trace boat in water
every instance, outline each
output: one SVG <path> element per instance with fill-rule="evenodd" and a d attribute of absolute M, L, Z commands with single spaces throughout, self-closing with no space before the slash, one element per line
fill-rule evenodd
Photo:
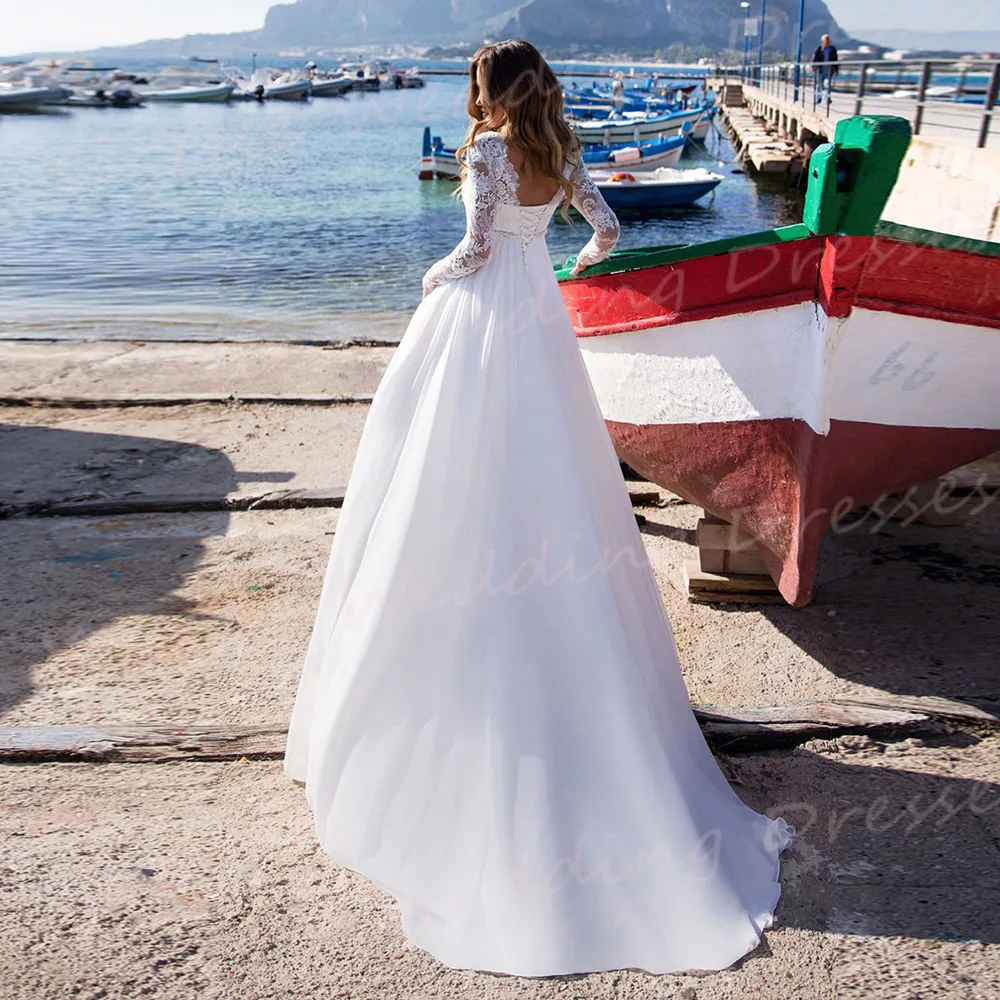
<path fill-rule="evenodd" d="M 651 171 L 664 166 L 673 166 L 678 162 L 686 145 L 687 136 L 690 126 L 685 123 L 681 134 L 664 139 L 658 138 L 637 144 L 588 145 L 583 147 L 582 153 L 585 164 L 592 170 L 604 167 L 619 169 L 626 166 L 629 171 Z M 418 177 L 423 180 L 439 178 L 458 179 L 460 167 L 455 157 L 456 148 L 445 146 L 441 137 L 431 135 L 430 127 L 424 127 L 422 149 Z"/>
<path fill-rule="evenodd" d="M 603 119 L 571 120 L 570 124 L 582 144 L 601 144 L 606 145 L 625 142 L 639 142 L 658 136 L 664 137 L 679 134 L 684 124 L 689 122 L 692 140 L 700 141 L 706 137 L 714 105 L 706 104 L 688 110 L 663 113 L 615 113 Z"/>
<path fill-rule="evenodd" d="M 690 205 L 716 188 L 724 179 L 724 175 L 700 167 L 684 169 L 669 167 L 658 167 L 649 171 L 633 173 L 612 168 L 590 169 L 590 174 L 609 206 L 616 212 L 642 212 Z"/>
<path fill-rule="evenodd" d="M 317 76 L 310 77 L 311 89 L 311 96 L 316 98 L 339 97 L 343 96 L 353 88 L 353 80 L 349 77 L 341 75 L 333 77 Z"/>
<path fill-rule="evenodd" d="M 63 104 L 73 94 L 69 88 L 46 86 L 25 86 L 12 83 L 8 84 L 0 82 L 0 112 L 25 112 L 38 111 L 45 107 Z"/>
<path fill-rule="evenodd" d="M 591 144 L 583 147 L 583 161 L 591 169 L 604 167 L 634 171 L 647 171 L 662 167 L 676 166 L 687 146 L 690 123 L 684 122 L 681 133 L 665 138 L 656 138 L 638 143 L 628 143 L 607 145 Z"/>
<path fill-rule="evenodd" d="M 805 605 L 812 598 L 819 545 L 824 533 L 857 507 L 933 479 L 1000 449 L 1000 408 L 996 401 L 996 373 L 1000 368 L 1000 245 L 894 224 L 880 218 L 910 141 L 910 124 L 897 116 L 857 116 L 838 122 L 834 141 L 813 151 L 802 223 L 708 243 L 619 252 L 575 278 L 565 267 L 557 276 L 617 454 L 641 475 L 741 528 L 755 539 L 770 573 L 788 604 Z"/>
<path fill-rule="evenodd" d="M 44 108 L 64 103 L 72 94 L 71 88 L 52 79 L 51 71 L 57 64 L 34 60 L 27 63 L 13 63 L 0 66 L 0 113 L 7 112 L 19 113 L 39 111 Z"/>
<path fill-rule="evenodd" d="M 441 137 L 431 135 L 430 127 L 425 127 L 423 132 L 422 153 L 419 165 L 418 177 L 422 180 L 441 179 L 459 179 L 460 166 L 456 158 L 456 148 L 445 147 Z"/>

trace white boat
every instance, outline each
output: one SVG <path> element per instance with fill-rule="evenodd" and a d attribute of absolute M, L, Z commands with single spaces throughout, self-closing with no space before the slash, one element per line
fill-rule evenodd
<path fill-rule="evenodd" d="M 151 102 L 225 103 L 229 101 L 235 88 L 233 84 L 227 83 L 200 86 L 194 85 L 172 86 L 151 81 L 150 86 L 137 88 L 139 95 Z"/>
<path fill-rule="evenodd" d="M 287 100 L 298 101 L 309 97 L 312 90 L 312 81 L 298 72 L 286 73 L 270 68 L 261 68 L 255 69 L 249 80 L 235 74 L 229 78 L 234 87 L 234 96 L 239 99 L 272 100 Z"/>
<path fill-rule="evenodd" d="M 353 80 L 344 74 L 333 77 L 317 76 L 310 77 L 312 97 L 336 97 L 345 95 L 353 86 Z"/>
<path fill-rule="evenodd" d="M 418 67 L 414 67 L 406 71 L 394 71 L 392 85 L 398 89 L 409 89 L 422 88 L 427 84 L 424 78 L 419 75 Z"/>
<path fill-rule="evenodd" d="M 138 93 L 149 101 L 162 102 L 225 103 L 231 98 L 235 85 L 224 77 L 218 60 L 208 59 L 192 59 L 190 65 L 166 66 L 158 73 L 147 78 L 134 74 L 119 74 L 120 78 L 127 80 L 134 85 Z"/>
<path fill-rule="evenodd" d="M 145 103 L 145 98 L 130 87 L 118 86 L 100 87 L 89 88 L 74 88 L 64 102 L 67 106 L 78 107 L 120 108 L 139 107 Z"/>
<path fill-rule="evenodd" d="M 72 92 L 68 87 L 50 79 L 51 70 L 58 67 L 59 63 L 34 60 L 27 63 L 11 63 L 0 68 L 0 111 L 7 112 L 35 111 L 45 106 L 62 104 Z"/>
<path fill-rule="evenodd" d="M 591 176 L 609 206 L 616 211 L 626 210 L 639 212 L 690 205 L 706 194 L 712 191 L 724 180 L 724 176 L 701 167 L 684 169 L 660 167 L 652 171 L 634 174 L 607 168 L 589 169 Z"/>
<path fill-rule="evenodd" d="M 297 73 L 282 73 L 265 85 L 264 95 L 266 99 L 296 101 L 308 98 L 312 90 L 312 84 L 309 78 Z"/>
<path fill-rule="evenodd" d="M 19 85 L 15 83 L 0 83 L 0 112 L 16 112 L 35 111 L 44 106 L 60 105 L 73 93 L 69 88 L 45 86 L 40 87 Z"/>
<path fill-rule="evenodd" d="M 692 138 L 699 138 L 699 126 L 707 127 L 708 111 L 702 107 L 689 110 L 662 114 L 631 113 L 618 117 L 596 120 L 577 120 L 569 123 L 582 143 L 609 144 L 627 142 L 639 142 L 658 136 L 666 137 L 679 134 L 685 122 L 690 122 L 692 127 Z"/>
<path fill-rule="evenodd" d="M 391 64 L 381 60 L 376 60 L 371 62 L 357 63 L 344 63 L 340 68 L 340 73 L 349 76 L 352 81 L 352 89 L 362 91 L 378 91 L 384 86 L 389 86 L 389 73 L 391 69 Z"/>

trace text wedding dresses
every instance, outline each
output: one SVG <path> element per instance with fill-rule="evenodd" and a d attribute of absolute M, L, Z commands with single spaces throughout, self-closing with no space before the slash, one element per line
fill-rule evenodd
<path fill-rule="evenodd" d="M 732 790 L 707 747 L 690 707 L 670 628 L 609 437 L 555 278 L 543 235 L 563 192 L 543 206 L 520 206 L 517 177 L 501 134 L 487 131 L 469 149 L 463 190 L 469 231 L 457 248 L 427 272 L 419 304 L 373 398 L 339 520 L 291 720 L 284 770 L 304 783 L 321 847 L 335 860 L 377 882 L 397 899 L 408 939 L 452 967 L 537 976 L 632 968 L 655 972 L 724 968 L 756 946 L 779 898 L 779 854 L 795 832 L 786 822 L 753 812 Z M 579 259 L 586 265 L 602 260 L 618 240 L 618 224 L 581 163 L 570 165 L 574 204 L 596 230 Z"/>

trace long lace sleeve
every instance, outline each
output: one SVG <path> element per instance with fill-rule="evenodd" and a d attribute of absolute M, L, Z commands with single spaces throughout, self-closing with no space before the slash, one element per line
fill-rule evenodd
<path fill-rule="evenodd" d="M 502 139 L 492 134 L 480 135 L 465 153 L 467 177 L 464 183 L 463 198 L 466 207 L 467 233 L 452 252 L 432 265 L 424 275 L 422 284 L 425 294 L 441 284 L 473 273 L 483 267 L 488 260 L 494 236 L 494 224 L 500 191 L 499 176 L 503 154 Z"/>
<path fill-rule="evenodd" d="M 574 190 L 572 203 L 594 229 L 592 237 L 577 256 L 574 273 L 603 261 L 611 252 L 620 237 L 620 226 L 617 218 L 607 204 L 582 161 L 575 161 L 568 176 Z"/>

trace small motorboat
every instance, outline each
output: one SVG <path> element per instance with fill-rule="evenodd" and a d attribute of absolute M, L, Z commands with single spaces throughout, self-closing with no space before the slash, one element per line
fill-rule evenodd
<path fill-rule="evenodd" d="M 691 126 L 686 122 L 682 127 L 682 133 L 664 138 L 660 137 L 635 144 L 589 145 L 583 147 L 583 158 L 586 165 L 592 168 L 608 167 L 636 171 L 647 171 L 662 167 L 676 166 L 686 146 Z"/>
<path fill-rule="evenodd" d="M 392 84 L 395 89 L 415 89 L 424 87 L 427 81 L 419 75 L 418 67 L 414 67 L 406 71 L 394 71 L 392 75 Z"/>
<path fill-rule="evenodd" d="M 187 84 L 179 86 L 173 86 L 166 83 L 158 82 L 155 77 L 148 87 L 137 87 L 137 93 L 146 100 L 150 102 L 222 103 L 229 101 L 235 88 L 230 82 L 211 85 L 199 85 Z"/>
<path fill-rule="evenodd" d="M 307 99 L 312 91 L 312 83 L 309 78 L 297 72 L 285 72 L 272 77 L 269 82 L 263 82 L 263 77 L 259 78 L 264 87 L 264 99 L 271 100 L 299 101 Z M 260 74 L 271 73 L 275 71 L 259 70 L 251 78 L 251 83 Z"/>
<path fill-rule="evenodd" d="M 27 63 L 13 63 L 0 66 L 0 112 L 29 112 L 39 110 L 43 107 L 62 104 L 72 94 L 72 90 L 61 81 L 54 79 L 52 73 L 63 64 L 42 60 L 33 60 Z"/>
<path fill-rule="evenodd" d="M 358 91 L 378 91 L 384 86 L 380 74 L 381 66 L 369 62 L 367 63 L 345 63 L 340 68 L 340 73 L 350 77 L 352 81 L 352 89 Z"/>
<path fill-rule="evenodd" d="M 690 122 L 693 130 L 692 138 L 696 138 L 701 119 L 710 113 L 710 105 L 705 105 L 684 111 L 656 114 L 617 112 L 603 120 L 585 121 L 570 121 L 571 126 L 582 143 L 607 145 L 628 142 L 637 143 L 655 136 L 666 136 L 680 133 L 684 122 Z"/>
<path fill-rule="evenodd" d="M 160 72 L 147 77 L 134 74 L 116 74 L 115 81 L 129 82 L 141 96 L 151 102 L 223 103 L 230 101 L 236 85 L 225 77 L 218 60 L 192 58 L 189 65 L 166 66 Z"/>
<path fill-rule="evenodd" d="M 691 205 L 700 198 L 712 191 L 724 180 L 724 176 L 701 167 L 686 169 L 660 167 L 650 171 L 634 173 L 605 168 L 590 170 L 591 176 L 611 209 L 615 211 L 642 211 Z"/>
<path fill-rule="evenodd" d="M 327 97 L 338 97 L 343 96 L 353 88 L 353 80 L 344 74 L 332 77 L 325 77 L 317 75 L 310 78 L 311 86 L 311 96 L 318 98 Z"/>
<path fill-rule="evenodd" d="M 25 112 L 36 111 L 43 107 L 62 104 L 73 94 L 69 88 L 55 86 L 26 86 L 13 83 L 0 83 L 0 112 Z"/>
<path fill-rule="evenodd" d="M 145 97 L 130 87 L 118 86 L 99 87 L 89 88 L 74 88 L 64 103 L 69 107 L 128 108 L 142 106 L 145 102 Z"/>

